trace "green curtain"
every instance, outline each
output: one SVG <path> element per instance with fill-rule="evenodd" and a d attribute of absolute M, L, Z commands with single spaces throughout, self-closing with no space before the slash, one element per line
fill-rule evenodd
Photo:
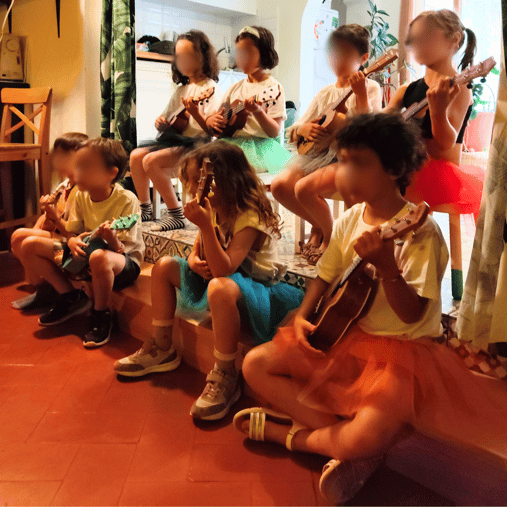
<path fill-rule="evenodd" d="M 502 0 L 503 39 L 501 69 L 498 99 L 496 110 L 495 120 L 486 176 L 469 271 L 457 321 L 457 330 L 459 338 L 472 342 L 486 351 L 490 343 L 503 342 L 507 341 L 506 336 L 491 336 L 491 329 L 495 299 L 498 283 L 501 258 L 505 245 L 503 235 L 506 222 L 507 202 L 507 96 L 507 0 Z"/>
<path fill-rule="evenodd" d="M 101 125 L 101 136 L 110 137 L 121 141 L 129 153 L 136 145 L 136 132 L 135 109 L 136 95 L 135 72 L 136 57 L 135 48 L 135 0 L 103 0 L 101 35 L 101 112 L 102 116 Z"/>

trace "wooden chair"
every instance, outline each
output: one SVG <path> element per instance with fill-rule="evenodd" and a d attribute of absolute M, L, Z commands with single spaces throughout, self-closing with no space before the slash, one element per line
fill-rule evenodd
<path fill-rule="evenodd" d="M 2 121 L 0 132 L 0 174 L 4 176 L 2 180 L 2 194 L 5 211 L 6 221 L 0 223 L 0 229 L 10 228 L 35 221 L 37 216 L 33 215 L 17 219 L 8 220 L 9 210 L 9 205 L 12 201 L 12 187 L 10 183 L 10 170 L 3 170 L 5 166 L 4 162 L 21 161 L 38 161 L 38 182 L 40 196 L 49 193 L 51 184 L 51 172 L 49 156 L 49 139 L 50 117 L 52 98 L 52 88 L 16 89 L 2 89 L 1 100 L 4 105 Z M 11 143 L 11 136 L 13 132 L 27 126 L 37 137 L 37 143 Z M 24 115 L 17 107 L 22 104 L 28 105 L 31 112 L 27 111 Z M 33 120 L 40 115 L 40 126 L 36 127 Z M 36 109 L 32 111 L 34 105 L 39 105 Z M 16 122 L 13 126 L 13 113 Z"/>

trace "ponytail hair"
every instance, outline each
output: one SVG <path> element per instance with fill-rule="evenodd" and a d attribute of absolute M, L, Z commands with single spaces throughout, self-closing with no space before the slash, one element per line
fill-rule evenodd
<path fill-rule="evenodd" d="M 422 19 L 427 20 L 443 30 L 448 38 L 453 37 L 457 32 L 460 36 L 460 38 L 456 52 L 460 50 L 464 43 L 466 33 L 467 43 L 463 57 L 458 67 L 462 72 L 467 66 L 472 64 L 476 52 L 477 40 L 475 34 L 471 29 L 465 28 L 457 14 L 451 10 L 445 9 L 435 11 L 425 11 L 418 15 L 409 25 L 409 31 L 415 21 Z M 411 41 L 409 36 L 408 41 Z"/>

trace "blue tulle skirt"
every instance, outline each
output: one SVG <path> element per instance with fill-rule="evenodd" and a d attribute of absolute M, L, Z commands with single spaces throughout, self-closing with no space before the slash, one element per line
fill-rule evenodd
<path fill-rule="evenodd" d="M 275 334 L 279 325 L 290 311 L 299 307 L 303 299 L 304 294 L 302 290 L 286 283 L 281 282 L 271 285 L 266 285 L 244 276 L 241 272 L 236 272 L 228 277 L 237 284 L 243 296 L 243 303 L 241 313 L 241 318 L 248 323 L 252 332 L 252 336 L 257 343 L 263 343 L 271 340 Z M 183 310 L 202 311 L 208 310 L 207 290 L 208 282 L 190 269 L 187 260 L 179 257 L 175 257 L 180 266 L 180 288 L 178 292 L 178 307 Z"/>

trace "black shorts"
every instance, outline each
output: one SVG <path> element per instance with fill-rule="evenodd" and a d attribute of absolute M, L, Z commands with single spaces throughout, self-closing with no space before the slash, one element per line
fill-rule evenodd
<path fill-rule="evenodd" d="M 140 273 L 140 267 L 130 256 L 123 254 L 125 258 L 125 265 L 123 269 L 119 274 L 115 276 L 113 288 L 115 290 L 120 290 L 134 283 L 137 279 Z M 75 276 L 70 275 L 64 271 L 65 274 L 70 278 L 74 280 L 78 280 L 91 281 L 92 279 L 89 267 L 79 273 Z M 63 263 L 68 258 L 72 256 L 70 249 L 66 243 L 65 243 L 63 251 Z"/>

